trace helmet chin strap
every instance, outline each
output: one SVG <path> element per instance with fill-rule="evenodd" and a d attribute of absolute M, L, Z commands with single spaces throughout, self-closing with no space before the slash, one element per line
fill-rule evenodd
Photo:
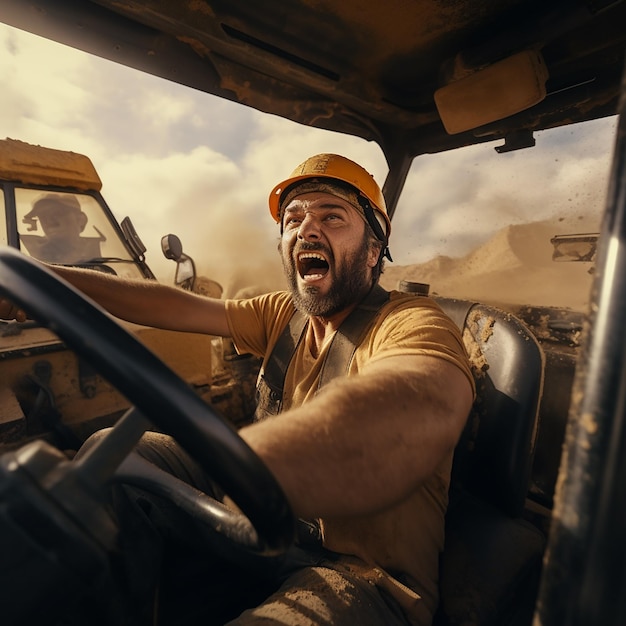
<path fill-rule="evenodd" d="M 363 212 L 363 213 L 368 223 L 372 229 L 377 239 L 378 239 L 383 243 L 383 247 L 381 251 L 381 255 L 387 258 L 391 262 L 393 262 L 388 245 L 388 240 L 381 224 L 376 217 L 375 212 L 368 199 L 360 194 L 356 195 Z"/>

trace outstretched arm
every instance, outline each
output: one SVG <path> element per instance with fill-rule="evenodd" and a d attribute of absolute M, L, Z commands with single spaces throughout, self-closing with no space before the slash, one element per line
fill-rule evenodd
<path fill-rule="evenodd" d="M 205 297 L 151 280 L 129 280 L 94 271 L 57 266 L 48 266 L 57 274 L 115 316 L 134 323 L 166 329 L 226 336 L 230 335 L 226 317 L 224 301 Z M 0 299 L 0 318 L 22 321 L 26 320 L 26 315 L 6 299 Z"/>
<path fill-rule="evenodd" d="M 242 429 L 240 433 L 274 473 L 289 499 L 296 514 L 304 518 L 352 515 L 377 511 L 400 501 L 429 476 L 457 443 L 471 406 L 473 395 L 469 381 L 457 366 L 436 357 L 410 355 L 391 357 L 377 362 L 357 376 L 342 379 L 324 389 L 315 399 L 295 409 Z"/>

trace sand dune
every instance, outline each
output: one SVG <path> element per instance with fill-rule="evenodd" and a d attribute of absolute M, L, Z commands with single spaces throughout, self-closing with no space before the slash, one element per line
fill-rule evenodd
<path fill-rule="evenodd" d="M 592 282 L 592 264 L 588 262 L 556 262 L 552 260 L 553 247 L 549 240 L 555 235 L 573 231 L 559 222 L 542 221 L 529 224 L 506 226 L 483 245 L 461 258 L 440 256 L 422 264 L 394 267 L 391 263 L 387 266 L 380 282 L 386 289 L 397 288 L 400 280 L 409 280 L 429 284 L 431 294 L 477 300 L 506 307 L 510 305 L 533 305 L 566 307 L 585 313 Z M 578 232 L 590 232 L 595 228 L 583 229 L 583 224 L 577 224 Z"/>

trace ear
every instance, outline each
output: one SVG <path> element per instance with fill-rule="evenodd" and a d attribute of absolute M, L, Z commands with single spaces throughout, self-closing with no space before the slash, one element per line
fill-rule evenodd
<path fill-rule="evenodd" d="M 382 243 L 378 240 L 370 239 L 370 243 L 369 247 L 367 265 L 371 268 L 375 267 L 378 264 L 382 250 Z"/>

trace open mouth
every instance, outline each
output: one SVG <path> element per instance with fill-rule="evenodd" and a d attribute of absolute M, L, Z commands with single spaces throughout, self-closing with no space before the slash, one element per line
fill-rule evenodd
<path fill-rule="evenodd" d="M 302 279 L 306 281 L 312 281 L 321 279 L 329 272 L 329 265 L 326 259 L 320 254 L 316 252 L 303 252 L 297 255 L 297 270 Z"/>

